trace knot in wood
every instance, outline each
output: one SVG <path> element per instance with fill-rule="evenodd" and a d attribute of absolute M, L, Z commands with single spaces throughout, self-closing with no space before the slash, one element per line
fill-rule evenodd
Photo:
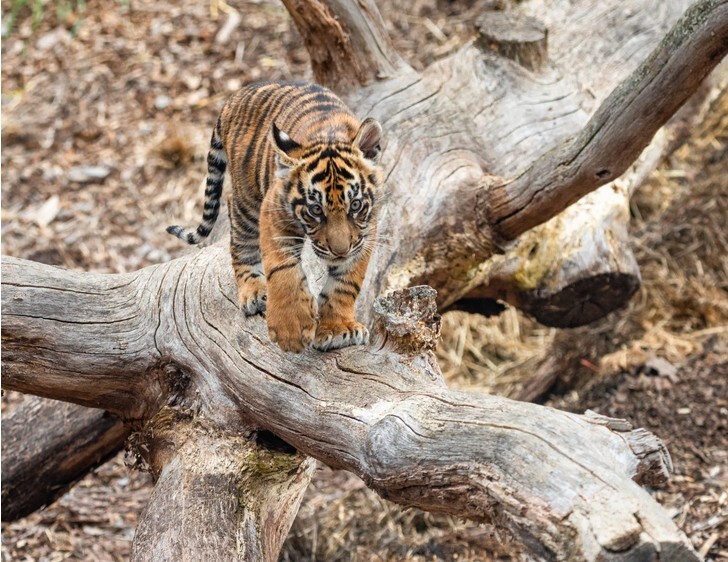
<path fill-rule="evenodd" d="M 374 309 L 378 331 L 384 335 L 387 342 L 393 345 L 398 352 L 405 353 L 419 353 L 434 349 L 440 334 L 441 317 L 437 312 L 436 296 L 437 292 L 429 286 L 423 285 L 395 291 L 386 296 L 377 298 L 374 304 Z"/>

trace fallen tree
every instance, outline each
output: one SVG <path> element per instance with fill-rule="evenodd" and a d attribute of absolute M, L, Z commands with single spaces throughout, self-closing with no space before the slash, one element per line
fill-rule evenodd
<path fill-rule="evenodd" d="M 275 559 L 311 472 L 311 462 L 302 453 L 356 473 L 383 496 L 401 503 L 496 523 L 516 533 L 536 558 L 625 560 L 659 556 L 664 560 L 698 559 L 670 519 L 635 481 L 652 485 L 664 480 L 670 469 L 669 456 L 654 435 L 595 415 L 575 416 L 545 408 L 445 389 L 430 349 L 438 334 L 435 295 L 426 289 L 401 291 L 371 307 L 377 294 L 425 282 L 437 289 L 437 307 L 448 306 L 477 287 L 489 286 L 494 260 L 525 232 L 557 215 L 580 197 L 620 175 L 726 53 L 728 10 L 724 1 L 701 1 L 688 11 L 640 66 L 646 52 L 633 45 L 654 46 L 684 8 L 684 2 L 668 2 L 658 15 L 637 4 L 633 16 L 651 26 L 620 30 L 616 3 L 604 3 L 606 31 L 587 53 L 572 44 L 585 29 L 550 29 L 549 63 L 534 74 L 477 42 L 420 73 L 412 72 L 390 46 L 374 5 L 331 1 L 286 2 L 309 47 L 318 79 L 339 90 L 359 113 L 376 116 L 391 133 L 384 157 L 388 194 L 381 222 L 383 234 L 359 301 L 361 316 L 371 318 L 377 308 L 377 340 L 369 348 L 288 356 L 267 341 L 263 319 L 244 319 L 237 310 L 227 252 L 215 246 L 170 263 L 119 276 L 80 274 L 9 258 L 3 258 L 3 387 L 107 410 L 137 429 L 133 447 L 159 481 L 135 539 L 133 559 L 202 559 L 225 552 L 242 560 Z M 614 290 L 611 302 L 621 304 L 635 289 Z M 559 13 L 561 2 L 526 4 Z M 610 290 L 608 275 L 583 274 Z M 623 33 L 632 33 L 630 50 L 620 48 Z M 611 65 L 614 71 L 601 78 L 596 69 Z M 624 251 L 624 239 L 605 252 Z M 589 6 L 571 16 L 580 22 Z M 530 64 L 544 63 L 541 50 Z"/>

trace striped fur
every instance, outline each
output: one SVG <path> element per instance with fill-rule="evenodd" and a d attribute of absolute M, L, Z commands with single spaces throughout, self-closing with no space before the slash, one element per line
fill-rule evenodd
<path fill-rule="evenodd" d="M 231 252 L 241 308 L 249 315 L 266 311 L 269 336 L 285 350 L 298 352 L 309 345 L 324 351 L 368 342 L 368 330 L 354 319 L 354 306 L 362 283 L 376 235 L 376 213 L 382 179 L 377 163 L 380 151 L 381 126 L 371 118 L 361 123 L 331 91 L 312 84 L 271 82 L 248 85 L 230 98 L 223 108 L 211 137 L 203 220 L 194 230 L 171 225 L 167 231 L 192 245 L 208 236 L 218 216 L 225 170 L 229 167 L 233 187 L 229 205 L 231 224 Z M 316 254 L 328 263 L 328 277 L 317 301 L 310 295 L 300 261 L 304 239 L 309 239 Z"/>

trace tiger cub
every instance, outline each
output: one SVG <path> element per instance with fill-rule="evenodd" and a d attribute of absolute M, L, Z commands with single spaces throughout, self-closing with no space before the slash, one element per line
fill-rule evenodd
<path fill-rule="evenodd" d="M 202 223 L 193 230 L 171 225 L 167 231 L 190 244 L 197 244 L 209 235 L 218 215 L 225 171 L 229 163 L 233 190 L 229 206 L 231 225 L 231 250 L 240 306 L 247 316 L 266 311 L 269 337 L 285 351 L 299 352 L 310 345 L 322 351 L 368 343 L 368 330 L 354 318 L 354 306 L 364 278 L 376 232 L 377 200 L 383 177 L 378 166 L 382 129 L 378 122 L 370 118 L 360 122 L 334 93 L 320 86 L 302 83 L 271 82 L 248 85 L 232 96 L 224 106 L 213 131 L 208 159 L 208 174 Z M 311 296 L 301 264 L 301 250 L 307 237 L 314 251 L 327 265 L 328 275 L 317 301 Z"/>

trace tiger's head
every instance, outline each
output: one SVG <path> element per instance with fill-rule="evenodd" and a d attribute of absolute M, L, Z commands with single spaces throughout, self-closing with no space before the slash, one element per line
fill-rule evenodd
<path fill-rule="evenodd" d="M 274 124 L 271 131 L 272 143 L 276 153 L 277 176 L 282 183 L 280 206 L 286 209 L 291 218 L 298 223 L 312 243 L 314 252 L 323 259 L 330 262 L 343 262 L 357 255 L 367 246 L 367 242 L 375 227 L 377 206 L 382 182 L 382 174 L 378 164 L 381 148 L 382 128 L 376 120 L 369 118 L 362 123 L 351 142 L 317 142 L 307 145 L 299 144 Z"/>

